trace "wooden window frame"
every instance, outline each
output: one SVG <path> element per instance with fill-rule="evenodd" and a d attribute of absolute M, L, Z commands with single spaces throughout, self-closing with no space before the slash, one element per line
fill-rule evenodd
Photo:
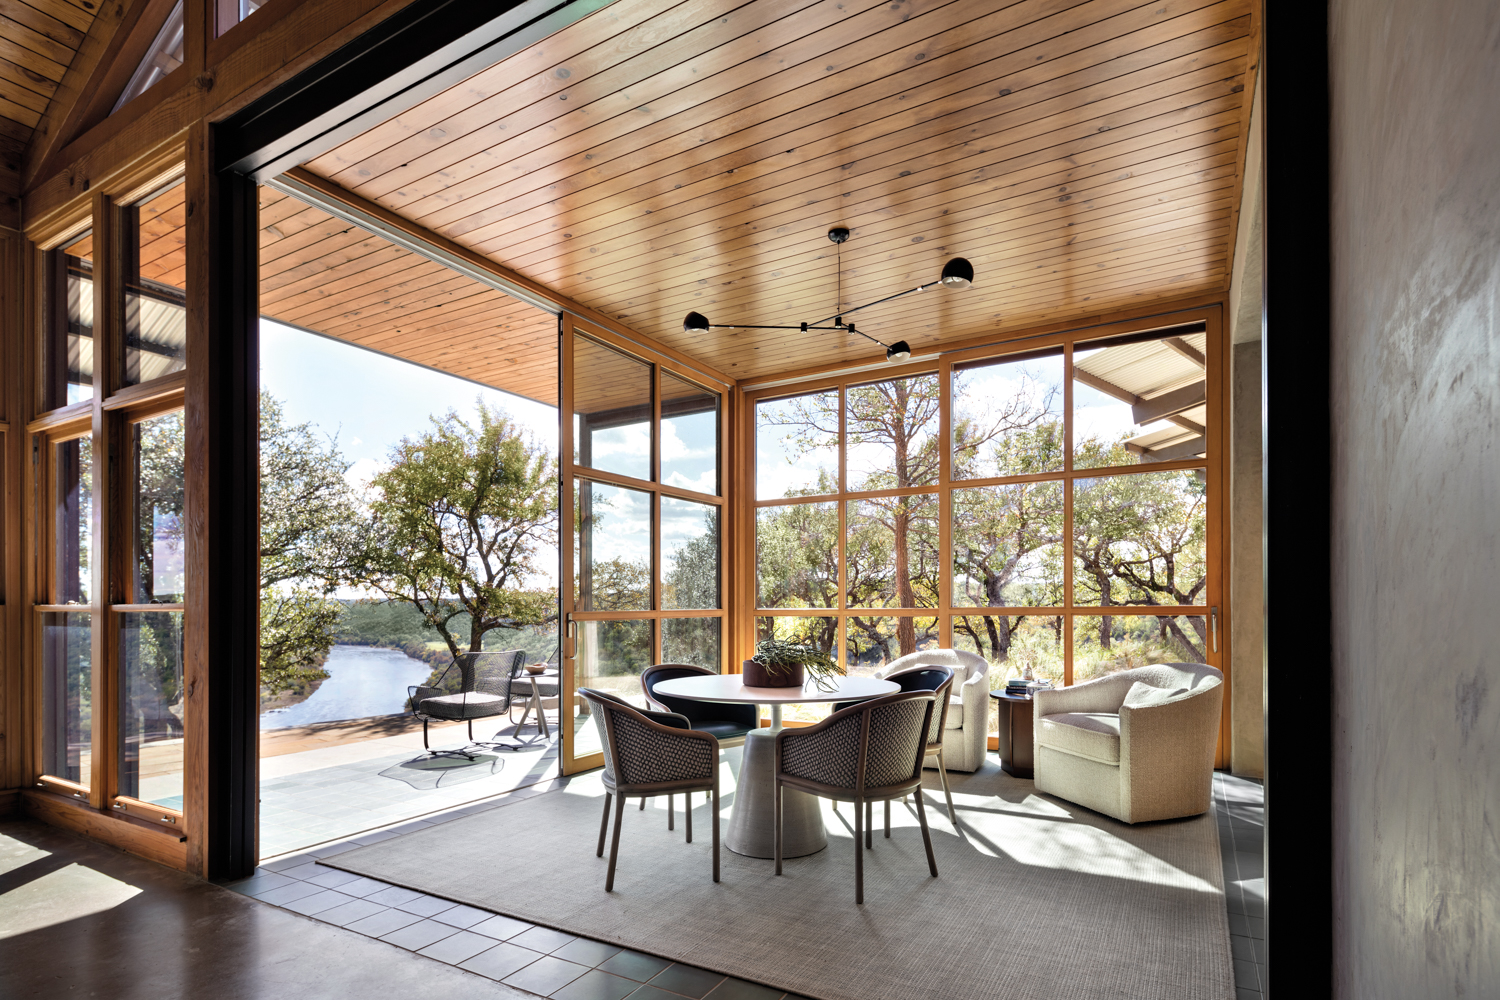
<path fill-rule="evenodd" d="M 736 624 L 737 648 L 747 655 L 755 643 L 756 620 L 762 617 L 811 617 L 837 620 L 840 665 L 848 669 L 848 619 L 857 616 L 937 618 L 940 646 L 952 648 L 955 617 L 1026 615 L 1061 616 L 1064 683 L 1072 684 L 1074 619 L 1100 616 L 1101 607 L 1074 604 L 1073 532 L 1063 530 L 1063 603 L 1055 608 L 976 607 L 952 603 L 952 499 L 954 490 L 1039 481 L 1063 482 L 1065 524 L 1071 527 L 1075 480 L 1203 468 L 1210 487 L 1205 511 L 1208 580 L 1202 604 L 1181 606 L 1109 605 L 1110 616 L 1210 615 L 1217 608 L 1216 643 L 1205 643 L 1205 658 L 1229 679 L 1228 506 L 1227 336 L 1218 304 L 1178 313 L 1021 337 L 990 345 L 956 349 L 906 364 L 760 381 L 769 383 L 737 392 L 739 460 L 735 494 L 741 514 L 736 542 L 736 591 L 745 610 Z M 1202 322 L 1207 337 L 1208 429 L 1206 458 L 1075 470 L 1073 466 L 1073 353 L 1075 345 Z M 1063 348 L 1063 416 L 1066 446 L 1061 472 L 969 479 L 952 478 L 952 376 L 955 366 L 981 360 L 997 360 L 1055 348 Z M 849 501 L 881 497 L 934 494 L 938 503 L 939 589 L 937 606 L 930 608 L 848 608 L 847 601 L 845 520 Z M 847 391 L 850 387 L 934 372 L 939 380 L 938 438 L 941 456 L 937 480 L 932 485 L 872 491 L 852 491 L 847 488 Z M 834 608 L 762 609 L 758 603 L 756 529 L 758 512 L 764 508 L 814 502 L 836 502 L 839 521 L 837 602 Z M 839 392 L 838 492 L 824 495 L 759 499 L 756 494 L 757 405 L 761 402 L 828 391 Z M 1225 695 L 1215 766 L 1227 766 L 1230 743 L 1230 699 Z"/>

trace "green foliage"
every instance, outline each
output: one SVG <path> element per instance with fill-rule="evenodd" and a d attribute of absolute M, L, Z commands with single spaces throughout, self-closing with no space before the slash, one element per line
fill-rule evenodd
<path fill-rule="evenodd" d="M 802 667 L 805 677 L 810 678 L 821 688 L 828 682 L 837 678 L 841 673 L 836 659 L 814 644 L 782 641 L 774 637 L 758 640 L 753 660 L 765 667 L 768 674 L 778 677 L 788 677 L 794 674 L 797 667 Z"/>
<path fill-rule="evenodd" d="M 343 608 L 327 595 L 351 578 L 365 548 L 365 525 L 358 498 L 343 476 L 349 468 L 334 439 L 321 439 L 310 424 L 287 424 L 279 401 L 262 392 L 260 431 L 261 499 L 261 683 L 272 694 L 321 674 L 319 668 L 333 645 Z"/>
<path fill-rule="evenodd" d="M 453 655 L 484 648 L 484 634 L 495 629 L 538 625 L 556 619 L 556 594 L 549 589 L 523 589 L 537 571 L 537 553 L 557 542 L 557 464 L 546 448 L 524 440 L 510 419 L 480 403 L 477 427 L 450 413 L 417 439 L 404 439 L 392 452 L 392 466 L 373 479 L 372 527 L 359 580 L 394 601 L 409 603 L 442 638 Z"/>

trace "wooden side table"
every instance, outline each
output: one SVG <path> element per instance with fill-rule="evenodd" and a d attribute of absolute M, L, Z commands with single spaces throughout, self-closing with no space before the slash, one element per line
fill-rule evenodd
<path fill-rule="evenodd" d="M 1033 697 L 1012 695 L 1002 691 L 992 691 L 989 696 L 997 702 L 998 728 L 998 745 L 1002 763 L 1002 770 L 1015 777 L 1029 779 L 1033 778 L 1033 714 Z"/>

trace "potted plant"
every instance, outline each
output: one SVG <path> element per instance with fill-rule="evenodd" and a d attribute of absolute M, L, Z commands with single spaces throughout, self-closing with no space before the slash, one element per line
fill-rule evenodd
<path fill-rule="evenodd" d="M 802 687 L 810 677 L 821 690 L 832 690 L 841 674 L 835 658 L 813 645 L 774 639 L 765 639 L 757 642 L 755 656 L 743 662 L 743 684 L 750 687 Z"/>

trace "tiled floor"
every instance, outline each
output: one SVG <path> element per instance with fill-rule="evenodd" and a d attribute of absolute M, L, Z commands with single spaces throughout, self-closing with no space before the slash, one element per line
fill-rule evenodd
<path fill-rule="evenodd" d="M 542 927 L 321 865 L 318 860 L 408 832 L 504 805 L 560 787 L 561 781 L 551 780 L 497 798 L 458 808 L 307 852 L 269 860 L 251 878 L 228 884 L 232 890 L 327 923 L 336 925 L 529 993 L 561 1000 L 760 1000 L 804 1000 L 796 995 Z"/>
<path fill-rule="evenodd" d="M 262 761 L 260 843 L 263 856 L 269 857 L 341 839 L 548 780 L 557 775 L 557 742 L 541 741 L 530 724 L 522 738 L 532 741 L 522 752 L 488 752 L 473 763 L 424 759 L 420 732 L 268 758 Z M 464 742 L 462 728 L 437 736 L 434 746 L 455 747 Z M 506 724 L 495 738 L 486 733 L 481 738 L 513 739 L 516 727 Z"/>
<path fill-rule="evenodd" d="M 1238 1000 L 1260 1000 L 1264 994 L 1266 951 L 1263 928 L 1264 908 L 1263 849 L 1264 815 L 1264 790 L 1260 782 L 1216 772 L 1214 784 L 1214 802 L 1219 831 Z"/>

